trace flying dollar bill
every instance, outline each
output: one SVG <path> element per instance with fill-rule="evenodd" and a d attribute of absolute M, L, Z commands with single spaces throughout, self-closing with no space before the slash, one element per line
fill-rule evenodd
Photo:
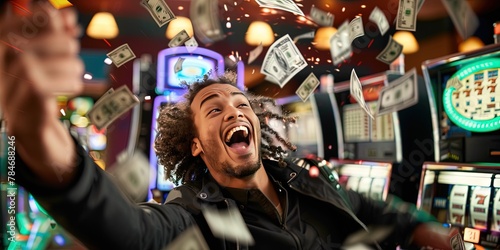
<path fill-rule="evenodd" d="M 350 95 L 357 101 L 360 106 L 371 119 L 375 119 L 372 113 L 370 108 L 366 102 L 364 98 L 362 87 L 362 85 L 354 69 L 353 68 L 351 72 L 350 83 Z"/>
<path fill-rule="evenodd" d="M 387 64 L 391 64 L 395 59 L 397 59 L 402 52 L 403 46 L 395 41 L 392 37 L 393 36 L 389 36 L 389 41 L 383 51 L 377 55 L 376 59 L 383 62 Z"/>
<path fill-rule="evenodd" d="M 221 238 L 239 242 L 245 244 L 251 245 L 255 242 L 248 228 L 245 223 L 243 218 L 240 212 L 237 208 L 230 207 L 226 210 L 220 210 L 206 206 L 202 210 L 203 215 L 213 235 Z"/>
<path fill-rule="evenodd" d="M 174 36 L 168 44 L 169 48 L 181 46 L 190 38 L 188 33 L 184 29 Z"/>
<path fill-rule="evenodd" d="M 184 62 L 185 58 L 181 57 L 179 57 L 174 66 L 174 72 L 177 73 L 181 71 L 182 71 L 182 63 Z"/>
<path fill-rule="evenodd" d="M 198 46 L 198 44 L 195 38 L 196 37 L 192 37 L 190 38 L 184 42 L 184 45 L 188 51 L 189 52 L 193 52 Z"/>
<path fill-rule="evenodd" d="M 389 30 L 390 26 L 386 17 L 384 13 L 377 7 L 375 7 L 372 11 L 369 17 L 369 20 L 376 24 L 382 36 Z"/>
<path fill-rule="evenodd" d="M 308 77 L 304 80 L 297 90 L 296 93 L 301 99 L 304 103 L 320 84 L 320 82 L 316 76 L 311 72 Z"/>
<path fill-rule="evenodd" d="M 417 0 L 400 0 L 399 3 L 398 12 L 396 20 L 397 20 L 396 25 L 396 29 L 399 30 L 415 31 L 416 29 L 417 6 Z"/>
<path fill-rule="evenodd" d="M 197 39 L 201 42 L 205 44 L 211 44 L 215 42 L 219 41 L 225 38 L 221 25 L 219 21 L 218 0 L 192 0 L 190 7 L 190 18 L 192 22 L 195 35 Z"/>
<path fill-rule="evenodd" d="M 414 68 L 408 72 L 408 73 L 393 81 L 389 83 L 389 85 L 382 88 L 379 95 L 377 116 L 401 110 L 409 107 L 415 105 L 418 101 L 418 86 L 416 69 Z"/>
<path fill-rule="evenodd" d="M 99 129 L 105 128 L 124 113 L 140 102 L 137 97 L 131 93 L 131 91 L 124 85 L 111 93 L 106 95 L 108 96 L 100 102 L 99 100 L 89 112 L 88 116 L 91 122 Z"/>
<path fill-rule="evenodd" d="M 274 9 L 278 9 L 293 13 L 294 14 L 304 16 L 304 14 L 294 1 L 290 0 L 256 0 L 260 7 L 270 8 Z"/>
<path fill-rule="evenodd" d="M 471 36 L 476 31 L 479 26 L 479 20 L 476 14 L 467 1 L 461 0 L 442 0 L 443 3 L 457 31 L 461 37 L 465 40 Z"/>
<path fill-rule="evenodd" d="M 117 68 L 118 67 L 119 67 L 131 60 L 132 60 L 137 57 L 135 55 L 127 43 L 118 47 L 112 51 L 107 54 L 108 58 L 110 58 Z"/>
<path fill-rule="evenodd" d="M 293 38 L 293 42 L 296 43 L 299 41 L 297 40 L 304 39 L 313 39 L 315 35 L 315 31 L 312 31 L 305 33 L 297 36 Z"/>
<path fill-rule="evenodd" d="M 120 153 L 117 161 L 111 168 L 110 172 L 115 178 L 120 189 L 132 200 L 136 202 L 139 202 L 145 199 L 149 190 L 150 173 L 149 160 L 140 152 L 136 152 L 132 155 L 128 155 L 125 150 L 124 152 Z"/>
<path fill-rule="evenodd" d="M 141 3 L 142 6 L 147 9 L 150 14 L 158 25 L 160 27 L 161 27 L 166 24 L 172 20 L 176 18 L 174 14 L 164 0 L 142 0 Z"/>
<path fill-rule="evenodd" d="M 261 68 L 261 73 L 268 75 L 277 80 L 278 84 L 282 87 L 294 76 L 308 65 L 302 54 L 293 42 L 289 35 L 287 34 L 276 41 L 271 45 L 266 54 L 263 64 Z"/>
<path fill-rule="evenodd" d="M 208 250 L 210 249 L 201 232 L 197 225 L 193 225 L 188 229 L 184 231 L 176 238 L 165 248 L 162 250 Z"/>
<path fill-rule="evenodd" d="M 350 40 L 349 27 L 347 19 L 343 24 L 339 26 L 338 30 L 335 34 L 331 36 L 330 41 L 330 50 L 333 62 L 333 65 L 337 65 L 343 61 L 351 57 L 352 49 Z"/>
<path fill-rule="evenodd" d="M 248 64 L 252 63 L 262 52 L 263 50 L 263 46 L 261 42 L 257 47 L 249 52 Z"/>
<path fill-rule="evenodd" d="M 356 16 L 349 24 L 349 40 L 352 44 L 352 40 L 353 42 L 355 38 L 360 37 L 364 35 L 364 29 L 361 16 Z"/>
<path fill-rule="evenodd" d="M 334 21 L 334 17 L 333 14 L 330 13 L 322 10 L 312 5 L 310 12 L 310 16 L 312 20 L 316 23 L 321 26 L 330 27 L 332 26 Z"/>

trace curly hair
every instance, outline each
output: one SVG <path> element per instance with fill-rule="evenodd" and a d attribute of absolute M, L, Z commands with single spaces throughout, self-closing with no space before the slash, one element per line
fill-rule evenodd
<path fill-rule="evenodd" d="M 189 89 L 184 96 L 185 100 L 172 105 L 167 105 L 161 108 L 158 120 L 158 129 L 154 148 L 160 164 L 164 166 L 166 178 L 171 178 L 176 183 L 185 183 L 199 180 L 201 176 L 207 172 L 207 168 L 200 156 L 192 156 L 191 151 L 191 142 L 196 135 L 192 113 L 190 106 L 197 93 L 206 87 L 216 83 L 235 85 L 236 73 L 228 71 L 223 75 L 211 79 L 207 73 L 202 79 L 189 84 L 184 82 L 183 85 Z M 297 117 L 289 117 L 285 115 L 281 115 L 271 111 L 272 107 L 276 107 L 274 99 L 266 97 L 253 95 L 246 93 L 253 110 L 259 119 L 261 128 L 261 156 L 264 158 L 275 159 L 279 161 L 280 165 L 284 166 L 284 159 L 287 155 L 288 150 L 296 150 L 295 146 L 282 136 L 268 124 L 269 119 L 273 118 L 283 121 L 284 125 L 295 123 Z M 286 149 L 281 146 L 282 144 Z"/>

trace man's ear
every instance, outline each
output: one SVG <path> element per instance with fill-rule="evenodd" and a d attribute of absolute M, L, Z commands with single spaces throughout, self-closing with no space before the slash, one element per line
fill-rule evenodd
<path fill-rule="evenodd" d="M 201 144 L 198 138 L 193 138 L 191 146 L 192 155 L 195 156 L 197 156 L 204 151 L 202 149 L 201 147 Z"/>

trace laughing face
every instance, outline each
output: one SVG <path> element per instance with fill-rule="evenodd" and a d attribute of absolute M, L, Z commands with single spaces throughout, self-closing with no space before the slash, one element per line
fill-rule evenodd
<path fill-rule="evenodd" d="M 193 156 L 200 156 L 204 161 L 212 176 L 222 178 L 230 178 L 242 179 L 253 175 L 261 167 L 260 150 L 260 124 L 258 118 L 252 109 L 246 96 L 238 89 L 232 85 L 215 83 L 206 87 L 196 94 L 191 104 L 196 131 L 196 135 L 193 140 L 191 149 Z"/>

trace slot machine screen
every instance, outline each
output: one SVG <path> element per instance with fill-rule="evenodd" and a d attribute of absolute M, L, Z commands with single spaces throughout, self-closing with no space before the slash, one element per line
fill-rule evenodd
<path fill-rule="evenodd" d="M 435 163 L 425 162 L 422 171 L 422 175 L 417 203 L 417 207 L 432 214 L 440 222 L 451 227 L 456 227 L 462 229 L 465 241 L 491 247 L 497 250 L 500 233 L 499 220 L 500 214 L 500 164 L 487 163 L 474 165 L 461 163 Z"/>
<path fill-rule="evenodd" d="M 376 115 L 378 103 L 379 94 L 383 87 L 387 85 L 390 76 L 386 73 L 360 78 L 364 98 L 371 110 L 374 115 L 374 119 L 371 119 L 353 97 L 350 93 L 350 82 L 344 82 L 335 85 L 334 90 L 342 121 L 342 127 L 345 146 L 344 159 L 361 159 L 377 161 L 396 161 L 398 157 L 396 146 L 396 130 L 393 113 L 390 113 L 378 116 Z"/>
<path fill-rule="evenodd" d="M 440 161 L 485 162 L 494 162 L 499 160 L 488 152 L 480 152 L 479 145 L 492 145 L 492 138 L 500 139 L 500 91 L 497 87 L 499 82 L 497 79 L 500 72 L 500 45 L 491 45 L 467 54 L 458 54 L 425 62 L 422 66 L 424 75 L 434 94 L 437 117 L 438 137 L 442 151 L 440 157 Z M 497 141 L 496 146 L 492 146 L 490 151 L 500 146 Z M 468 154 L 466 150 L 473 150 L 476 152 Z M 475 142 L 476 146 L 466 145 Z"/>

